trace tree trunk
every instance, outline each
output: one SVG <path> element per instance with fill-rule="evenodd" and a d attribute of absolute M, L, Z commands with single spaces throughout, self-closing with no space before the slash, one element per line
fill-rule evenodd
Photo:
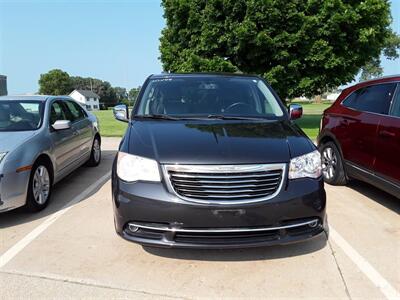
<path fill-rule="evenodd" d="M 322 103 L 322 95 L 318 95 L 314 97 L 314 102 L 319 104 Z"/>

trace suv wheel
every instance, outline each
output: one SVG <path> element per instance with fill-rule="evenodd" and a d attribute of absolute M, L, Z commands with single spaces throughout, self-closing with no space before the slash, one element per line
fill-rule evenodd
<path fill-rule="evenodd" d="M 345 185 L 347 182 L 346 176 L 341 155 L 336 145 L 332 141 L 324 144 L 323 143 L 320 147 L 321 156 L 322 160 L 322 170 L 325 182 L 332 185 Z"/>

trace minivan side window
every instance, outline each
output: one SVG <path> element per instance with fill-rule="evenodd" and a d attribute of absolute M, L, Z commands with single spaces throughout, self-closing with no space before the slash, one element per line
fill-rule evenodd
<path fill-rule="evenodd" d="M 392 83 L 387 84 L 382 84 L 374 85 L 360 89 L 354 92 L 348 97 L 347 97 L 343 103 L 344 106 L 360 111 L 382 114 L 388 114 L 390 109 L 391 101 L 396 84 Z"/>
<path fill-rule="evenodd" d="M 66 106 L 69 111 L 70 114 L 70 118 L 72 118 L 71 122 L 73 122 L 81 120 L 85 118 L 86 116 L 85 112 L 83 110 L 80 106 L 79 104 L 69 101 L 65 101 Z"/>

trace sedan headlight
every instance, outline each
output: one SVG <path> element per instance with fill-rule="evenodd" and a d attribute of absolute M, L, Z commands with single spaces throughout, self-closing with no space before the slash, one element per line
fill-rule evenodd
<path fill-rule="evenodd" d="M 117 162 L 117 174 L 120 179 L 127 182 L 143 181 L 160 182 L 161 178 L 159 170 L 158 163 L 154 160 L 138 156 L 129 154 L 123 152 L 119 152 Z"/>
<path fill-rule="evenodd" d="M 317 178 L 321 176 L 321 156 L 318 150 L 313 151 L 313 152 L 291 159 L 290 163 L 289 172 L 289 179 L 303 178 L 306 177 L 313 178 Z"/>
<path fill-rule="evenodd" d="M 0 164 L 5 156 L 6 156 L 7 152 L 0 152 Z"/>

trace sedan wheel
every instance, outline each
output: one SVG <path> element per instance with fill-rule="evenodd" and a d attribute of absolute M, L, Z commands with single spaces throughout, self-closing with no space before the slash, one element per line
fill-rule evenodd
<path fill-rule="evenodd" d="M 87 163 L 88 166 L 95 167 L 99 165 L 101 161 L 101 144 L 100 139 L 99 137 L 95 137 L 93 141 L 90 158 L 88 162 Z"/>
<path fill-rule="evenodd" d="M 94 161 L 97 163 L 99 163 L 101 158 L 101 152 L 100 143 L 98 139 L 95 139 L 93 145 L 93 153 Z"/>
<path fill-rule="evenodd" d="M 32 185 L 33 183 L 32 189 L 35 202 L 39 204 L 39 205 L 43 205 L 48 199 L 50 192 L 50 177 L 46 167 L 42 166 L 39 166 L 36 170 L 33 180 Z"/>
<path fill-rule="evenodd" d="M 29 182 L 29 185 L 27 197 L 26 207 L 29 211 L 36 212 L 41 210 L 45 208 L 49 202 L 51 197 L 52 185 L 52 178 L 47 164 L 42 162 L 41 164 L 40 162 L 35 164 L 32 170 Z"/>

